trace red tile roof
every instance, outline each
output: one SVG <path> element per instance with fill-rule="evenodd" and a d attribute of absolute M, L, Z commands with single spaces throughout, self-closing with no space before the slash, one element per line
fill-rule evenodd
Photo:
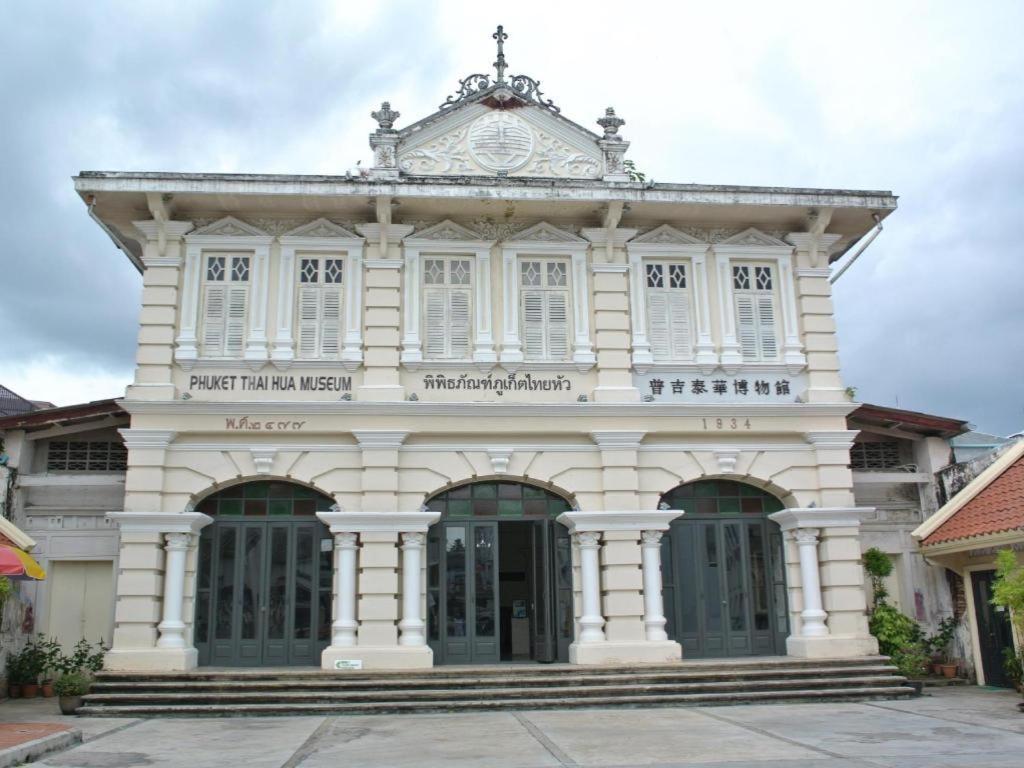
<path fill-rule="evenodd" d="M 1020 529 L 1024 532 L 1024 456 L 1021 456 L 920 543 L 926 546 Z"/>

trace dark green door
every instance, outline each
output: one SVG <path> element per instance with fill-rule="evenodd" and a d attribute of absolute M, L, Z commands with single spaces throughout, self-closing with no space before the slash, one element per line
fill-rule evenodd
<path fill-rule="evenodd" d="M 663 591 L 669 637 L 682 644 L 684 658 L 783 654 L 788 627 L 781 531 L 764 515 L 782 507 L 774 498 L 753 487 L 726 481 L 702 481 L 665 495 L 672 509 L 684 509 L 684 516 L 676 520 L 662 540 Z"/>
<path fill-rule="evenodd" d="M 1014 685 L 1006 676 L 1003 665 L 1003 654 L 1005 649 L 1013 647 L 1011 623 L 1006 609 L 1001 606 L 995 606 L 991 603 L 993 583 L 996 575 L 995 570 L 974 572 L 971 574 L 974 602 L 980 643 L 979 647 L 986 685 L 1010 688 Z"/>
<path fill-rule="evenodd" d="M 199 509 L 214 516 L 214 523 L 204 529 L 200 539 L 196 602 L 195 639 L 200 664 L 218 666 L 282 666 L 319 664 L 320 654 L 330 641 L 333 540 L 327 528 L 314 516 L 323 501 L 302 487 L 293 495 L 291 486 L 280 483 L 255 483 L 211 497 Z"/>

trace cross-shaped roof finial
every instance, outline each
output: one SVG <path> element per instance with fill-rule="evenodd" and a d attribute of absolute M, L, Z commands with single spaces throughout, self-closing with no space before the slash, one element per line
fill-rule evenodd
<path fill-rule="evenodd" d="M 497 71 L 497 83 L 504 83 L 504 72 L 507 67 L 503 50 L 503 42 L 509 37 L 503 30 L 503 26 L 499 25 L 496 32 L 491 37 L 497 41 L 497 58 L 493 65 Z"/>

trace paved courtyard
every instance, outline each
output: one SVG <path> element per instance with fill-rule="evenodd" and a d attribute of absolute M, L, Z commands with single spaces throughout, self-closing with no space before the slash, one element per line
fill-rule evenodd
<path fill-rule="evenodd" d="M 85 743 L 34 764 L 64 768 L 131 768 L 138 766 L 318 768 L 325 767 L 449 768 L 632 767 L 811 768 L 899 766 L 903 768 L 1007 768 L 1024 764 L 1024 715 L 1017 711 L 1017 694 L 973 687 L 941 689 L 916 700 L 849 704 L 758 705 L 729 707 L 548 711 L 452 715 L 199 719 L 110 719 L 64 718 L 54 714 L 54 700 L 0 703 L 0 722 L 38 721 L 67 722 L 82 730 Z"/>

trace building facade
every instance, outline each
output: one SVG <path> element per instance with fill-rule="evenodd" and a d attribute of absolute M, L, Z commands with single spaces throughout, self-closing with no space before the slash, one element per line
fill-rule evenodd
<path fill-rule="evenodd" d="M 285 176 L 82 172 L 74 184 L 93 215 L 144 274 L 137 368 L 122 404 L 132 421 L 122 433 L 129 456 L 123 509 L 109 514 L 120 530 L 115 622 L 108 666 L 125 669 L 185 669 L 203 665 L 319 664 L 326 668 L 397 668 L 524 659 L 581 663 L 654 662 L 688 657 L 778 654 L 838 658 L 877 652 L 866 623 L 859 525 L 867 512 L 855 504 L 846 416 L 854 410 L 840 377 L 828 266 L 896 208 L 891 192 L 656 184 L 633 180 L 619 118 L 608 108 L 596 134 L 567 119 L 528 75 L 507 76 L 500 29 L 496 75 L 471 75 L 437 112 L 400 130 L 390 104 L 373 113 L 373 168 L 361 176 Z"/>

